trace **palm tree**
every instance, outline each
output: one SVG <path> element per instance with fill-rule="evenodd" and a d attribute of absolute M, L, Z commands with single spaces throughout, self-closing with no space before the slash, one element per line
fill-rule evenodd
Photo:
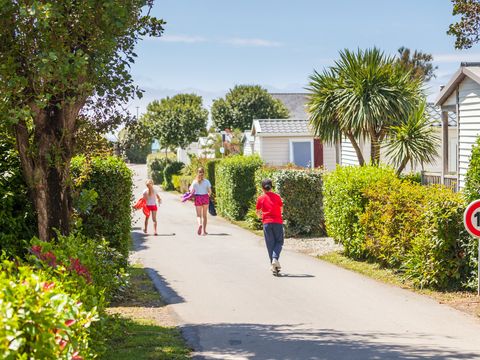
<path fill-rule="evenodd" d="M 403 123 L 391 127 L 389 133 L 386 146 L 386 155 L 397 167 L 397 174 L 401 173 L 409 162 L 416 164 L 422 164 L 433 162 L 437 153 L 437 146 L 439 139 L 435 134 L 431 122 L 426 113 L 426 102 L 422 101 L 419 105 L 407 118 Z"/>
<path fill-rule="evenodd" d="M 316 71 L 310 78 L 310 82 L 307 88 L 310 93 L 308 105 L 310 114 L 310 121 L 318 137 L 328 143 L 338 141 L 342 135 L 348 137 L 356 151 L 360 164 L 364 163 L 364 158 L 357 140 L 361 138 L 369 139 L 371 143 L 371 163 L 379 165 L 381 145 L 388 133 L 390 126 L 398 124 L 401 119 L 405 119 L 417 104 L 422 92 L 420 79 L 412 78 L 409 70 L 397 65 L 395 58 L 386 56 L 377 48 L 353 51 L 345 50 L 340 53 L 340 58 L 335 65 L 321 74 Z"/>

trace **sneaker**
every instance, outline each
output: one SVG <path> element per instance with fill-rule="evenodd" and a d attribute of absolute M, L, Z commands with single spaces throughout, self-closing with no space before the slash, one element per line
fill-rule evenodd
<path fill-rule="evenodd" d="M 281 268 L 281 266 L 278 260 L 279 259 L 274 258 L 272 261 L 272 268 L 276 270 L 280 270 Z"/>

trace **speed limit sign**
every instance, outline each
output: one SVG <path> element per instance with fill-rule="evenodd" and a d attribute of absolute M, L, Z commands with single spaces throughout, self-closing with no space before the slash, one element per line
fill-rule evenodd
<path fill-rule="evenodd" d="M 480 200 L 475 200 L 468 205 L 464 213 L 464 225 L 467 231 L 473 236 L 480 239 Z M 480 246 L 479 244 L 478 257 L 478 278 L 479 276 L 478 282 L 477 293 L 480 297 Z"/>

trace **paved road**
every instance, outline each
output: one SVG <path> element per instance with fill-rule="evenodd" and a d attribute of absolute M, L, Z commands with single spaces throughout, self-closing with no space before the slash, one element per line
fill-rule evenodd
<path fill-rule="evenodd" d="M 480 359 L 480 322 L 451 308 L 405 290 L 386 285 L 301 254 L 285 251 L 280 259 L 286 275 L 280 278 L 273 277 L 268 270 L 267 254 L 262 239 L 219 218 L 212 219 L 208 237 L 199 237 L 195 233 L 193 204 L 181 204 L 177 195 L 162 192 L 163 204 L 159 211 L 159 237 L 143 236 L 139 221 L 133 231 L 136 256 L 153 273 L 164 297 L 171 304 L 183 327 L 185 336 L 195 350 L 195 359 L 355 359 Z M 141 193 L 146 172 L 143 166 L 132 166 L 136 173 L 137 195 Z"/>

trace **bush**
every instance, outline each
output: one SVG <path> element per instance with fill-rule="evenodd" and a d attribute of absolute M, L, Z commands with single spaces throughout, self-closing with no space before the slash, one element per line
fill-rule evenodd
<path fill-rule="evenodd" d="M 26 241 L 30 239 L 36 232 L 36 219 L 33 208 L 28 193 L 28 189 L 21 172 L 20 167 L 20 162 L 18 153 L 15 149 L 15 144 L 14 139 L 7 136 L 6 134 L 0 133 L 0 252 L 3 250 L 10 254 L 20 255 L 24 254 Z"/>
<path fill-rule="evenodd" d="M 467 203 L 469 203 L 480 198 L 480 138 L 478 138 L 475 145 L 473 146 L 469 166 L 466 175 L 464 192 Z M 478 281 L 478 247 L 479 241 L 470 236 L 470 239 L 467 251 L 467 256 L 470 260 L 469 266 L 470 272 L 470 287 L 475 288 Z"/>
<path fill-rule="evenodd" d="M 305 235 L 325 235 L 323 207 L 322 182 L 323 173 L 319 171 L 289 170 L 281 170 L 275 173 L 274 182 L 279 194 L 282 198 L 284 203 L 283 216 L 286 228 L 287 235 L 295 236 L 300 234 Z"/>
<path fill-rule="evenodd" d="M 116 157 L 98 158 L 93 158 L 87 161 L 84 157 L 74 157 L 71 164 L 72 175 L 75 180 L 74 187 L 76 191 L 76 198 L 80 197 L 80 190 L 94 190 L 98 195 L 96 202 L 88 211 L 80 212 L 82 227 L 82 232 L 86 237 L 97 239 L 104 237 L 111 247 L 119 251 L 123 256 L 122 266 L 126 266 L 130 242 L 132 190 L 133 184 L 131 171 L 121 159 Z"/>
<path fill-rule="evenodd" d="M 153 180 L 155 184 L 161 185 L 164 180 L 164 168 L 173 161 L 166 157 L 160 157 L 156 154 L 150 154 L 147 158 L 147 169 L 148 177 Z"/>
<path fill-rule="evenodd" d="M 421 228 L 424 206 L 419 206 L 424 200 L 425 196 L 429 189 L 410 182 L 403 182 L 399 179 L 381 179 L 363 191 L 367 203 L 364 212 L 359 218 L 359 222 L 362 231 L 358 235 L 364 237 L 357 240 L 363 242 L 363 248 L 368 256 L 384 266 L 395 267 L 400 267 L 406 260 L 411 247 L 412 236 Z"/>
<path fill-rule="evenodd" d="M 463 225 L 463 213 L 466 205 L 461 194 L 455 193 L 450 189 L 442 187 L 429 187 L 422 204 L 424 206 L 421 218 L 422 226 L 412 238 L 412 247 L 405 266 L 405 276 L 413 281 L 416 286 L 422 287 L 426 286 L 443 289 L 458 288 L 462 286 L 467 287 L 471 286 L 475 279 L 471 277 L 472 269 L 469 265 L 477 256 L 468 252 L 472 242 Z"/>
<path fill-rule="evenodd" d="M 221 159 L 209 159 L 206 161 L 205 168 L 205 172 L 206 178 L 210 181 L 212 189 L 212 196 L 215 201 L 216 191 L 216 168 L 221 161 Z"/>
<path fill-rule="evenodd" d="M 167 164 L 166 165 L 163 172 L 163 181 L 162 185 L 163 189 L 168 191 L 174 189 L 174 186 L 172 182 L 172 176 L 175 175 L 179 175 L 181 171 L 184 166 L 183 162 L 174 161 Z"/>
<path fill-rule="evenodd" d="M 87 310 L 80 296 L 68 289 L 66 284 L 43 271 L 21 264 L 4 260 L 0 265 L 0 352 L 5 359 L 77 359 L 94 357 L 89 348 L 89 324 L 97 319 L 95 309 Z"/>
<path fill-rule="evenodd" d="M 359 218 L 364 211 L 367 201 L 364 195 L 364 190 L 371 187 L 381 179 L 390 180 L 397 179 L 394 170 L 390 168 L 368 166 L 358 167 L 350 167 L 337 167 L 333 172 L 325 173 L 323 191 L 325 224 L 328 235 L 344 245 L 345 255 L 355 258 L 365 258 L 364 242 L 360 233 Z"/>
<path fill-rule="evenodd" d="M 255 181 L 255 171 L 262 166 L 262 161 L 257 155 L 252 156 L 234 156 L 223 159 L 216 167 L 215 181 L 216 183 L 216 199 L 218 211 L 221 215 L 234 220 L 239 220 L 244 219 L 251 202 L 254 198 L 256 192 Z"/>

